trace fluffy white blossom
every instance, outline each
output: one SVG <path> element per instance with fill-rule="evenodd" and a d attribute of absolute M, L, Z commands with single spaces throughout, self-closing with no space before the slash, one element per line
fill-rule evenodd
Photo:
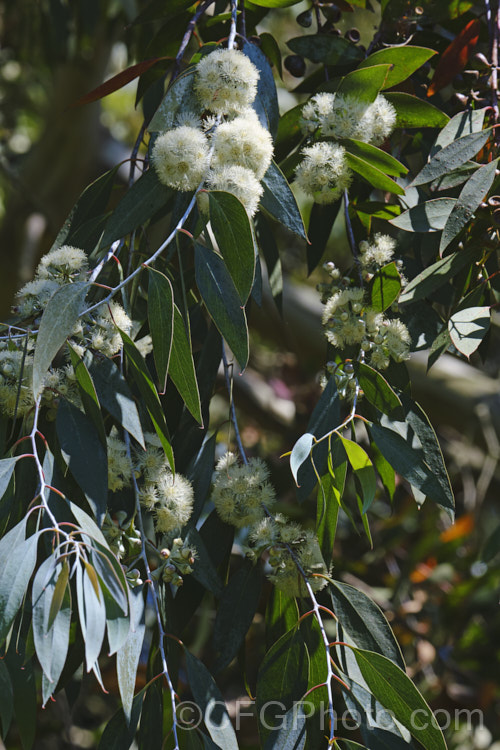
<path fill-rule="evenodd" d="M 127 454 L 126 445 L 118 436 L 117 430 L 114 427 L 107 439 L 108 467 L 108 487 L 111 492 L 115 492 L 131 484 L 131 466 Z"/>
<path fill-rule="evenodd" d="M 297 565 L 288 547 L 292 549 L 295 556 L 306 576 L 309 585 L 314 592 L 321 591 L 327 584 L 326 579 L 320 576 L 328 575 L 328 570 L 323 560 L 317 539 L 314 533 L 309 530 L 303 530 L 296 524 L 287 523 L 278 517 L 275 526 L 275 534 L 274 545 L 270 550 L 269 563 L 272 571 L 268 576 L 274 585 L 289 596 L 298 597 L 307 597 L 309 593 L 304 578 Z"/>
<path fill-rule="evenodd" d="M 24 416 L 33 407 L 34 403 L 31 386 L 31 376 L 33 364 L 33 357 L 29 354 L 25 356 L 22 350 L 5 349 L 0 350 L 0 410 L 9 417 Z"/>
<path fill-rule="evenodd" d="M 304 158 L 299 164 L 296 170 L 296 184 L 307 194 L 313 196 L 317 203 L 325 204 L 334 202 L 350 184 L 352 176 L 345 158 L 345 149 L 337 144 L 326 142 L 321 142 L 305 148 L 302 153 Z"/>
<path fill-rule="evenodd" d="M 360 254 L 360 262 L 365 269 L 370 270 L 373 266 L 378 267 L 385 265 L 392 260 L 396 247 L 396 241 L 388 235 L 377 233 L 374 237 L 372 242 L 363 241 L 359 244 Z"/>
<path fill-rule="evenodd" d="M 373 103 L 363 102 L 351 95 L 321 93 L 315 95 L 304 105 L 300 122 L 302 131 L 306 134 L 312 133 L 319 129 L 321 136 L 339 139 L 350 138 L 377 145 L 383 142 L 396 126 L 396 112 L 394 108 L 382 95 L 378 95 Z"/>
<path fill-rule="evenodd" d="M 212 497 L 215 507 L 222 520 L 239 528 L 257 523 L 265 517 L 263 503 L 268 507 L 275 502 L 275 490 L 268 482 L 269 472 L 264 462 L 257 458 L 250 458 L 247 465 L 240 465 L 233 453 L 228 453 L 220 459 L 216 467 L 216 474 L 213 488 Z"/>
<path fill-rule="evenodd" d="M 370 144 L 379 145 L 391 134 L 395 127 L 397 115 L 396 111 L 392 104 L 382 95 L 379 94 L 368 110 L 370 119 L 369 126 L 371 130 Z M 361 122 L 361 129 L 363 126 L 363 119 Z"/>
<path fill-rule="evenodd" d="M 158 496 L 158 502 L 154 508 L 155 526 L 157 532 L 164 533 L 179 529 L 186 524 L 191 515 L 193 507 L 193 489 L 191 483 L 179 473 L 173 474 L 166 470 L 156 482 L 156 488 Z"/>
<path fill-rule="evenodd" d="M 151 153 L 151 161 L 161 183 L 182 191 L 188 191 L 195 190 L 202 181 L 208 169 L 209 163 L 209 148 L 206 136 L 199 129 L 184 125 L 160 134 L 156 140 Z"/>
<path fill-rule="evenodd" d="M 226 114 L 234 111 L 240 112 L 248 108 L 256 97 L 259 74 L 258 69 L 243 52 L 233 49 L 218 49 L 202 58 L 198 64 L 195 76 L 194 90 L 202 106 L 206 109 L 217 114 Z"/>
<path fill-rule="evenodd" d="M 92 347 L 106 356 L 111 357 L 118 353 L 122 347 L 122 339 L 118 329 L 120 329 L 129 335 L 132 326 L 132 322 L 121 305 L 115 301 L 111 301 L 108 305 L 103 305 L 98 308 L 98 313 L 93 325 L 89 327 L 90 343 Z"/>
<path fill-rule="evenodd" d="M 85 251 L 79 248 L 64 245 L 51 251 L 42 257 L 38 266 L 36 273 L 37 279 L 55 279 L 63 283 L 69 280 L 74 280 L 84 278 L 88 270 L 88 260 Z"/>
<path fill-rule="evenodd" d="M 238 198 L 243 204 L 249 215 L 252 216 L 256 213 L 263 189 L 253 171 L 241 166 L 223 166 L 223 167 L 211 170 L 207 179 L 207 185 L 210 189 L 230 192 Z"/>
<path fill-rule="evenodd" d="M 218 126 L 213 137 L 214 147 L 211 165 L 214 169 L 233 164 L 252 170 L 258 180 L 262 179 L 271 162 L 273 153 L 273 145 L 270 133 L 262 126 L 253 110 L 248 110 L 241 115 L 230 121 L 222 123 Z"/>
<path fill-rule="evenodd" d="M 39 278 L 25 284 L 18 292 L 14 304 L 14 312 L 18 313 L 24 318 L 35 316 L 42 312 L 55 291 L 59 288 L 60 284 L 53 279 Z"/>

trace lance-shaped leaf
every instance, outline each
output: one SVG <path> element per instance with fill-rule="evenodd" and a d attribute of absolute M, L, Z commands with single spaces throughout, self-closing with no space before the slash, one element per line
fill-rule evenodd
<path fill-rule="evenodd" d="M 401 400 L 383 376 L 376 370 L 363 363 L 355 363 L 355 371 L 359 384 L 362 389 L 367 400 L 383 413 L 395 418 L 399 417 L 404 419 L 404 414 L 402 407 Z"/>
<path fill-rule="evenodd" d="M 460 270 L 468 265 L 472 265 L 480 256 L 480 251 L 476 248 L 472 247 L 465 250 L 453 253 L 438 261 L 427 268 L 411 280 L 400 297 L 399 303 L 414 302 L 428 296 L 437 289 L 444 285 L 448 280 L 457 274 Z"/>
<path fill-rule="evenodd" d="M 150 122 L 148 128 L 149 132 L 162 132 L 174 128 L 176 116 L 179 111 L 192 109 L 192 104 L 195 99 L 193 88 L 196 68 L 191 67 L 176 78 L 174 82 L 169 88 L 161 103 Z"/>
<path fill-rule="evenodd" d="M 360 65 L 356 70 L 352 71 L 342 78 L 337 89 L 337 93 L 347 96 L 356 97 L 357 100 L 370 104 L 375 100 L 379 92 L 384 86 L 391 66 L 388 63 L 364 67 Z"/>
<path fill-rule="evenodd" d="M 198 288 L 209 313 L 216 326 L 229 345 L 242 369 L 246 367 L 249 355 L 248 342 L 248 331 L 245 313 L 241 306 L 240 299 L 233 282 L 221 257 L 210 249 L 195 242 L 195 271 Z"/>
<path fill-rule="evenodd" d="M 13 688 L 8 669 L 7 668 L 3 660 L 0 663 L 0 719 L 2 731 L 1 737 L 6 737 L 9 730 L 12 718 L 14 706 L 13 699 Z"/>
<path fill-rule="evenodd" d="M 287 41 L 287 45 L 291 50 L 297 54 L 307 58 L 315 63 L 323 63 L 327 65 L 334 65 L 351 66 L 362 59 L 362 52 L 353 44 L 346 39 L 341 37 L 324 34 L 314 34 L 294 38 Z M 266 0 L 266 2 L 271 2 L 275 0 Z"/>
<path fill-rule="evenodd" d="M 97 394 L 92 378 L 85 364 L 72 346 L 68 343 L 68 347 L 71 361 L 74 371 L 79 392 L 86 415 L 93 423 L 104 446 L 106 446 L 106 434 L 103 419 Z"/>
<path fill-rule="evenodd" d="M 481 26 L 480 19 L 476 18 L 470 21 L 466 25 L 457 35 L 443 52 L 439 60 L 427 92 L 427 96 L 431 96 L 450 83 L 461 71 L 465 66 L 470 56 L 476 47 L 479 37 Z"/>
<path fill-rule="evenodd" d="M 338 516 L 341 505 L 340 500 L 342 492 L 339 486 L 339 472 L 336 470 L 335 474 L 331 473 L 325 474 L 321 479 L 317 497 L 316 528 L 318 540 L 324 560 L 328 565 L 332 557 L 337 525 Z M 345 483 L 345 471 L 342 478 Z"/>
<path fill-rule="evenodd" d="M 304 239 L 307 239 L 304 223 L 294 195 L 283 173 L 273 160 L 265 175 L 261 183 L 264 190 L 260 205 L 262 209 L 292 232 Z"/>
<path fill-rule="evenodd" d="M 308 234 L 310 242 L 306 250 L 307 254 L 308 274 L 312 273 L 319 263 L 325 250 L 335 221 L 342 204 L 342 199 L 340 198 L 332 204 L 325 205 L 314 203 L 311 210 L 308 228 Z"/>
<path fill-rule="evenodd" d="M 219 249 L 243 305 L 247 302 L 253 283 L 255 274 L 256 252 L 253 235 L 248 216 L 243 204 L 232 194 L 220 191 L 210 191 L 209 196 L 210 222 Z"/>
<path fill-rule="evenodd" d="M 405 190 L 399 185 L 377 168 L 364 159 L 352 153 L 346 152 L 345 157 L 347 163 L 352 170 L 357 173 L 370 184 L 374 187 L 391 193 L 404 195 Z"/>
<path fill-rule="evenodd" d="M 169 369 L 169 375 L 190 412 L 200 425 L 203 425 L 200 396 L 191 347 L 189 333 L 179 308 L 174 304 L 174 324 L 171 355 Z"/>
<path fill-rule="evenodd" d="M 439 109 L 428 102 L 422 100 L 417 97 L 410 94 L 399 92 L 388 92 L 383 95 L 396 109 L 396 127 L 401 128 L 443 127 L 448 123 L 449 119 L 447 115 Z"/>
<path fill-rule="evenodd" d="M 4 495 L 8 487 L 17 462 L 19 460 L 19 456 L 0 460 L 0 499 Z"/>
<path fill-rule="evenodd" d="M 448 245 L 469 222 L 472 218 L 475 212 L 488 193 L 492 185 L 495 178 L 495 173 L 498 163 L 498 158 L 493 161 L 484 165 L 474 172 L 463 188 L 446 222 L 441 238 L 439 250 L 441 256 Z"/>
<path fill-rule="evenodd" d="M 130 366 L 131 373 L 143 398 L 150 417 L 170 465 L 172 471 L 175 471 L 175 463 L 167 426 L 163 409 L 153 382 L 145 361 L 140 352 L 128 335 L 124 332 L 120 331 L 124 346 L 124 352 Z"/>
<path fill-rule="evenodd" d="M 281 722 L 277 728 L 273 730 L 266 740 L 263 750 L 304 750 L 306 746 L 306 719 L 309 715 L 309 704 L 303 707 L 300 701 L 287 710 L 285 714 L 281 716 Z"/>
<path fill-rule="evenodd" d="M 202 711 L 203 719 L 211 737 L 218 747 L 228 750 L 238 750 L 237 739 L 222 696 L 219 689 L 210 673 L 203 663 L 186 650 L 186 662 L 189 684 L 196 702 Z"/>
<path fill-rule="evenodd" d="M 106 617 L 104 598 L 100 589 L 95 571 L 90 565 L 83 565 L 79 563 L 76 570 L 76 587 L 79 619 L 85 646 L 85 657 L 87 673 L 93 669 L 100 653 L 105 633 Z"/>
<path fill-rule="evenodd" d="M 34 398 L 38 397 L 43 387 L 43 382 L 54 357 L 72 332 L 75 324 L 83 308 L 85 298 L 89 285 L 85 282 L 76 282 L 72 284 L 67 284 L 57 289 L 50 299 L 43 313 L 36 341 L 33 368 L 33 390 Z"/>
<path fill-rule="evenodd" d="M 448 325 L 448 329 L 450 336 L 452 342 L 457 349 L 468 358 L 478 348 L 485 336 L 489 328 L 491 316 L 490 307 L 472 307 L 463 309 L 458 311 L 451 316 Z"/>
<path fill-rule="evenodd" d="M 165 390 L 172 345 L 174 320 L 173 299 L 173 290 L 169 279 L 163 273 L 149 267 L 148 302 L 148 319 L 153 345 L 153 354 L 161 392 Z"/>
<path fill-rule="evenodd" d="M 35 566 L 39 533 L 26 538 L 26 525 L 27 519 L 25 518 L 8 532 L 0 541 L 0 646 L 7 636 L 12 623 L 21 605 L 32 574 Z"/>
<path fill-rule="evenodd" d="M 276 136 L 279 120 L 279 110 L 276 86 L 273 73 L 271 67 L 267 58 L 263 51 L 256 45 L 250 42 L 245 41 L 242 48 L 243 53 L 247 55 L 259 71 L 259 78 L 257 88 L 257 94 L 253 106 L 258 115 L 261 122 L 271 133 L 274 138 Z"/>
<path fill-rule="evenodd" d="M 488 128 L 477 133 L 473 133 L 461 137 L 454 141 L 437 152 L 423 168 L 411 183 L 411 187 L 415 187 L 432 181 L 444 175 L 450 171 L 457 168 L 471 159 L 481 150 L 488 140 L 492 132 L 492 128 Z"/>
<path fill-rule="evenodd" d="M 369 508 L 374 500 L 376 489 L 376 477 L 372 462 L 364 449 L 358 444 L 348 439 L 341 437 L 342 444 L 352 467 L 355 476 L 358 480 L 361 487 L 363 502 L 362 511 L 364 515 Z"/>
<path fill-rule="evenodd" d="M 430 151 L 430 157 L 434 156 L 437 152 L 457 139 L 463 136 L 473 133 L 477 133 L 482 130 L 487 109 L 486 107 L 478 110 L 467 110 L 456 115 L 450 120 L 438 135 Z"/>
<path fill-rule="evenodd" d="M 366 161 L 373 167 L 388 175 L 399 176 L 407 174 L 408 169 L 396 159 L 386 152 L 372 145 L 357 140 L 345 138 L 339 141 L 345 148 L 347 152 Z"/>
<path fill-rule="evenodd" d="M 432 232 L 439 231 L 443 229 L 456 203 L 456 199 L 452 198 L 437 198 L 418 204 L 390 220 L 390 223 L 399 228 L 411 232 Z"/>
<path fill-rule="evenodd" d="M 354 649 L 354 654 L 360 670 L 373 695 L 403 726 L 407 728 L 415 739 L 427 750 L 446 750 L 446 744 L 440 728 L 431 710 L 422 696 L 403 670 L 389 659 L 375 652 L 358 649 Z"/>
<path fill-rule="evenodd" d="M 57 412 L 56 427 L 61 450 L 71 473 L 83 491 L 92 510 L 99 526 L 101 526 L 106 508 L 108 491 L 107 452 L 100 439 L 99 434 L 93 423 L 76 406 L 62 398 Z"/>
<path fill-rule="evenodd" d="M 131 627 L 126 641 L 117 653 L 117 670 L 118 684 L 124 713 L 128 724 L 130 725 L 137 671 L 145 633 L 145 605 L 143 591 L 143 587 L 139 586 L 130 591 L 131 613 Z"/>
<path fill-rule="evenodd" d="M 391 66 L 386 79 L 382 88 L 390 88 L 405 80 L 414 72 L 429 60 L 432 56 L 436 54 L 434 50 L 421 47 L 404 45 L 402 46 L 392 47 L 375 52 L 370 55 L 361 62 L 358 69 L 376 65 L 387 64 Z"/>

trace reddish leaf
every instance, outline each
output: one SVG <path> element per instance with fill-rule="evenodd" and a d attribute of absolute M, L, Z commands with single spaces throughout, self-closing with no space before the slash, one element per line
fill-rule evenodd
<path fill-rule="evenodd" d="M 111 78 L 79 99 L 71 105 L 72 107 L 81 106 L 99 100 L 120 89 L 128 83 L 144 73 L 161 60 L 171 60 L 174 58 L 168 57 L 154 57 L 131 66 Z"/>
<path fill-rule="evenodd" d="M 427 96 L 431 96 L 451 82 L 460 71 L 464 68 L 478 41 L 480 30 L 480 19 L 474 19 L 467 24 L 442 54 L 427 92 Z"/>

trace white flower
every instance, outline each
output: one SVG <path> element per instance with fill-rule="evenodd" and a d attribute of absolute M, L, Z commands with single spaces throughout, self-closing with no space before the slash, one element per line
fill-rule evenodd
<path fill-rule="evenodd" d="M 25 284 L 19 291 L 15 300 L 14 311 L 17 312 L 24 318 L 30 317 L 37 314 L 43 310 L 54 293 L 60 286 L 58 282 L 52 279 L 39 278 Z"/>
<path fill-rule="evenodd" d="M 382 95 L 378 95 L 373 103 L 360 102 L 355 96 L 340 94 L 321 93 L 315 95 L 304 105 L 300 124 L 302 131 L 306 134 L 313 132 L 320 127 L 322 136 L 329 136 L 337 139 L 350 138 L 377 145 L 383 142 L 396 126 L 396 110 Z"/>
<path fill-rule="evenodd" d="M 337 144 L 321 142 L 306 148 L 302 152 L 304 157 L 296 170 L 296 183 L 307 194 L 313 196 L 317 203 L 325 204 L 334 202 L 350 184 L 352 176 L 345 158 L 345 149 Z"/>
<path fill-rule="evenodd" d="M 223 521 L 239 528 L 257 523 L 263 519 L 265 514 L 263 504 L 270 507 L 275 501 L 275 490 L 268 482 L 269 472 L 264 462 L 257 458 L 250 458 L 247 465 L 238 465 L 233 454 L 229 453 L 220 460 L 217 465 L 212 497 L 216 509 Z"/>
<path fill-rule="evenodd" d="M 258 180 L 262 179 L 272 160 L 273 146 L 271 135 L 260 123 L 254 111 L 250 110 L 230 121 L 222 123 L 216 130 L 214 136 L 214 148 L 211 166 L 215 168 L 231 165 L 238 165 L 253 171 Z"/>
<path fill-rule="evenodd" d="M 372 244 L 366 241 L 362 241 L 359 246 L 361 254 L 360 259 L 362 265 L 365 269 L 369 269 L 373 266 L 381 267 L 391 261 L 396 247 L 396 241 L 388 235 L 378 233 L 374 236 Z"/>
<path fill-rule="evenodd" d="M 184 477 L 178 473 L 174 476 L 170 471 L 166 471 L 156 483 L 158 498 L 157 504 L 154 509 L 156 532 L 163 533 L 179 529 L 187 523 L 192 513 L 194 492 L 191 483 Z"/>
<path fill-rule="evenodd" d="M 263 188 L 251 170 L 241 166 L 225 166 L 218 169 L 211 170 L 207 179 L 207 186 L 211 189 L 229 192 L 236 196 L 243 204 L 250 216 L 253 216 L 257 210 L 260 198 L 263 192 Z"/>
<path fill-rule="evenodd" d="M 395 127 L 397 115 L 396 111 L 392 104 L 382 95 L 378 95 L 374 102 L 370 105 L 365 119 L 369 120 L 369 127 L 371 130 L 371 137 L 369 142 L 375 145 L 379 145 L 391 134 Z M 360 124 L 360 130 L 362 134 L 365 125 L 363 117 Z M 359 140 L 365 140 L 363 137 Z"/>
<path fill-rule="evenodd" d="M 108 487 L 111 492 L 116 492 L 126 486 L 129 486 L 131 482 L 131 466 L 127 454 L 126 445 L 118 436 L 117 430 L 114 427 L 107 439 L 108 467 Z"/>
<path fill-rule="evenodd" d="M 259 73 L 256 67 L 244 53 L 233 49 L 218 49 L 202 58 L 198 64 L 195 77 L 194 89 L 202 106 L 206 109 L 217 114 L 223 114 L 235 111 L 239 112 L 248 108 L 255 99 L 259 77 Z"/>
<path fill-rule="evenodd" d="M 122 339 L 118 329 L 120 329 L 129 335 L 132 327 L 132 322 L 120 304 L 112 300 L 108 305 L 102 305 L 98 310 L 98 316 L 95 321 L 94 325 L 90 326 L 90 338 L 92 347 L 101 352 L 106 356 L 111 357 L 118 353 L 122 347 Z"/>
<path fill-rule="evenodd" d="M 207 171 L 209 163 L 209 150 L 207 138 L 199 129 L 184 125 L 160 134 L 156 140 L 151 155 L 151 161 L 161 183 L 182 191 L 188 191 L 195 190 L 202 181 Z"/>
<path fill-rule="evenodd" d="M 36 272 L 37 279 L 59 279 L 64 282 L 70 278 L 83 278 L 88 270 L 88 260 L 85 251 L 81 249 L 65 245 L 60 247 L 49 252 L 41 259 Z"/>

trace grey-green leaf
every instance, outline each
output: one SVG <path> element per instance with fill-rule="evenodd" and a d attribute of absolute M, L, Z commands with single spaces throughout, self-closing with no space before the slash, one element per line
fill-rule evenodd
<path fill-rule="evenodd" d="M 414 187 L 425 184 L 440 177 L 458 167 L 474 157 L 483 147 L 491 135 L 493 129 L 489 128 L 478 132 L 463 136 L 454 141 L 438 151 L 424 167 L 415 178 L 411 184 Z"/>
<path fill-rule="evenodd" d="M 160 272 L 149 267 L 148 302 L 148 317 L 153 346 L 153 353 L 161 391 L 165 391 L 168 370 L 172 346 L 174 319 L 172 286 L 168 278 Z"/>
<path fill-rule="evenodd" d="M 0 646 L 4 642 L 13 621 L 20 607 L 36 563 L 39 533 L 32 535 L 26 539 L 26 517 L 8 532 L 0 541 Z"/>
<path fill-rule="evenodd" d="M 174 306 L 174 326 L 171 357 L 170 359 L 169 374 L 178 391 L 191 414 L 202 427 L 203 425 L 200 396 L 191 347 L 191 342 L 181 313 L 175 304 Z"/>
<path fill-rule="evenodd" d="M 457 202 L 455 198 L 437 198 L 419 204 L 405 211 L 398 216 L 390 220 L 390 223 L 399 228 L 411 232 L 433 232 L 442 230 L 445 226 L 448 219 Z"/>
<path fill-rule="evenodd" d="M 8 487 L 17 462 L 19 459 L 19 457 L 12 457 L 0 460 L 0 499 L 4 494 Z"/>
<path fill-rule="evenodd" d="M 33 394 L 36 399 L 43 388 L 43 382 L 54 357 L 72 332 L 75 324 L 83 308 L 84 302 L 89 286 L 86 282 L 77 282 L 62 286 L 53 294 L 44 311 L 41 320 L 35 348 L 33 368 Z"/>
<path fill-rule="evenodd" d="M 473 217 L 475 212 L 488 193 L 492 185 L 495 178 L 495 173 L 498 163 L 498 159 L 495 160 L 482 166 L 478 170 L 473 173 L 464 186 L 446 222 L 441 238 L 439 250 L 441 255 L 449 244 L 468 223 Z"/>
<path fill-rule="evenodd" d="M 262 186 L 264 191 L 260 204 L 261 208 L 272 217 L 282 224 L 293 233 L 306 240 L 307 237 L 303 219 L 293 193 L 283 173 L 273 160 L 262 181 Z"/>
<path fill-rule="evenodd" d="M 448 323 L 448 329 L 450 336 L 452 342 L 457 349 L 468 358 L 480 345 L 490 326 L 491 313 L 489 307 L 485 306 L 483 307 L 472 307 L 463 309 L 458 311 L 451 316 Z"/>
<path fill-rule="evenodd" d="M 446 283 L 449 279 L 456 275 L 461 269 L 477 260 L 480 254 L 477 248 L 472 247 L 467 249 L 456 252 L 441 259 L 424 270 L 409 282 L 399 300 L 400 303 L 413 302 L 426 297 Z"/>
<path fill-rule="evenodd" d="M 145 605 L 142 587 L 136 587 L 130 591 L 131 613 L 131 627 L 126 641 L 117 653 L 117 662 L 116 660 L 118 683 L 123 709 L 127 723 L 130 724 L 138 664 L 144 639 L 145 629 Z"/>

